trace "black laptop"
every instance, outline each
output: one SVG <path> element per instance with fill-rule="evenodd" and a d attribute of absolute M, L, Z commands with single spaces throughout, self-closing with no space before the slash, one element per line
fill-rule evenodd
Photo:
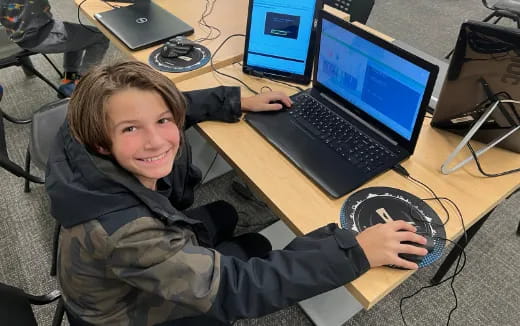
<path fill-rule="evenodd" d="M 181 35 L 188 35 L 194 32 L 193 28 L 181 20 L 159 6 L 150 1 L 140 1 L 135 4 L 130 6 L 113 9 L 105 12 L 99 13 L 94 16 L 101 24 L 109 30 L 129 48 L 133 50 L 137 50 L 154 45 L 173 37 Z"/>
<path fill-rule="evenodd" d="M 322 10 L 318 17 L 316 49 L 312 88 L 293 96 L 294 105 L 290 109 L 274 112 L 248 113 L 245 118 L 252 126 L 317 184 L 333 197 L 337 198 L 360 186 L 372 178 L 393 167 L 413 153 L 438 71 L 438 67 L 368 32 Z"/>

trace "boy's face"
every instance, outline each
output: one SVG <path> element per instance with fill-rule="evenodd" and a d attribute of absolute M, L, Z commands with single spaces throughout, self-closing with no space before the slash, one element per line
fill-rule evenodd
<path fill-rule="evenodd" d="M 108 150 L 101 148 L 99 153 L 106 154 L 111 154 L 121 166 L 136 176 L 145 187 L 155 190 L 157 180 L 167 175 L 171 172 L 176 155 L 179 148 L 180 138 L 180 131 L 174 122 L 172 113 L 158 92 L 131 88 L 118 92 L 110 97 L 107 103 L 107 111 L 109 122 L 109 136 L 112 142 L 112 148 Z"/>

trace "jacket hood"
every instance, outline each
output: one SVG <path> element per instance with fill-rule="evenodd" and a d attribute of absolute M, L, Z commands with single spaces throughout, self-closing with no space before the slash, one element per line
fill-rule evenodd
<path fill-rule="evenodd" d="M 51 214 L 66 228 L 98 218 L 104 215 L 128 209 L 143 204 L 160 218 L 164 218 L 174 222 L 179 219 L 187 222 L 185 216 L 177 211 L 166 197 L 143 186 L 136 177 L 121 167 L 109 157 L 105 157 L 88 151 L 86 147 L 75 140 L 70 134 L 67 122 L 65 122 L 60 129 L 50 152 L 46 173 L 46 189 L 51 201 Z"/>

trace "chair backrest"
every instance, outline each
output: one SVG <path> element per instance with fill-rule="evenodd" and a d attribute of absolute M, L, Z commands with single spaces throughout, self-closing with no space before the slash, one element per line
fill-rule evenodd
<path fill-rule="evenodd" d="M 32 304 L 36 304 L 41 305 L 50 303 L 56 300 L 61 296 L 59 291 L 54 291 L 47 295 L 43 296 L 33 296 L 26 293 L 21 289 L 0 283 L 0 320 L 3 325 L 36 326 L 38 326 L 32 308 Z M 57 312 L 63 315 L 63 311 Z M 55 321 L 61 323 L 61 319 Z"/>
<path fill-rule="evenodd" d="M 65 119 L 67 111 L 69 99 L 62 99 L 45 105 L 35 112 L 32 119 L 32 126 L 30 147 L 31 159 L 33 163 L 41 169 L 45 169 L 49 153 L 57 133 L 60 127 Z"/>
<path fill-rule="evenodd" d="M 324 0 L 324 3 L 330 6 L 349 14 L 351 23 L 352 22 L 356 21 L 366 25 L 369 16 L 374 5 L 375 0 Z"/>

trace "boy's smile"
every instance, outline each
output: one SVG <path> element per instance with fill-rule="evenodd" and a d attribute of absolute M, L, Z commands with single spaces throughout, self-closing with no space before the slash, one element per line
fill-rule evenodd
<path fill-rule="evenodd" d="M 146 187 L 155 190 L 157 180 L 169 174 L 172 170 L 175 157 L 179 148 L 180 138 L 179 130 L 174 122 L 172 113 L 158 92 L 131 88 L 118 92 L 111 96 L 107 102 L 107 110 L 109 125 L 109 135 L 112 142 L 111 150 L 100 149 L 101 154 L 111 154 L 121 166 L 136 176 L 139 181 Z"/>

